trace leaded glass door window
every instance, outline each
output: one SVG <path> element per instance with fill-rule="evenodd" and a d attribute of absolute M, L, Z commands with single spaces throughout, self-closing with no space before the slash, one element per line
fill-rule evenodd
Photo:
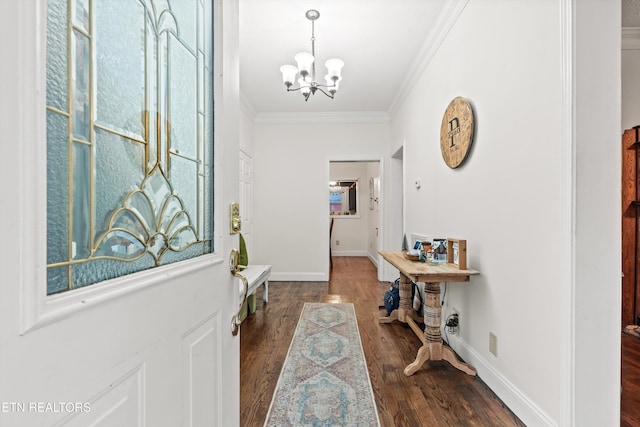
<path fill-rule="evenodd" d="M 210 0 L 49 0 L 47 30 L 47 232 L 48 295 L 58 293 L 213 252 L 213 93 L 212 10 Z"/>

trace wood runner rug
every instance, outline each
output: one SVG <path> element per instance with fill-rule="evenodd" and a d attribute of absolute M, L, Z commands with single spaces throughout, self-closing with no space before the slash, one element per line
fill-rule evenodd
<path fill-rule="evenodd" d="M 265 422 L 265 426 L 376 426 L 380 425 L 358 329 L 353 304 L 305 303 L 284 363 Z"/>

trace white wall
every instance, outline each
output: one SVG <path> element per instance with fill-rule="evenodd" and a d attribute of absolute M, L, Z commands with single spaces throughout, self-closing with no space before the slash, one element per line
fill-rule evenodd
<path fill-rule="evenodd" d="M 254 147 L 254 127 L 253 122 L 254 118 L 252 112 L 247 110 L 246 104 L 242 103 L 243 108 L 241 108 L 239 116 L 239 130 L 240 146 L 240 150 L 244 151 L 249 157 L 253 157 Z"/>
<path fill-rule="evenodd" d="M 611 120 L 619 116 L 615 88 L 617 67 L 611 39 L 617 7 L 606 9 L 605 2 L 589 1 L 581 10 L 570 1 L 538 1 L 470 0 L 393 118 L 391 131 L 392 153 L 404 143 L 405 175 L 405 232 L 467 239 L 469 267 L 481 271 L 469 284 L 449 284 L 444 314 L 454 306 L 460 314 L 460 333 L 451 345 L 478 369 L 479 374 L 527 425 L 563 425 L 577 413 L 575 425 L 613 425 L 618 422 L 616 405 L 619 397 L 613 390 L 620 367 L 614 360 L 620 354 L 611 333 L 612 318 L 616 316 L 615 289 L 619 281 L 619 201 L 618 162 L 619 131 L 612 132 Z M 439 150 L 440 121 L 449 102 L 458 95 L 470 99 L 476 116 L 476 137 L 466 163 L 454 171 L 446 166 Z M 580 142 L 573 146 L 571 106 L 579 105 L 584 115 L 576 114 L 576 129 L 587 124 L 593 135 L 577 132 Z M 567 64 L 575 66 L 574 75 L 591 77 L 592 92 L 582 80 L 573 94 Z M 612 369 L 596 378 L 586 372 L 596 370 L 597 358 L 605 358 Z M 573 357 L 572 324 L 575 320 L 578 366 L 567 366 L 566 360 Z M 600 36 L 602 56 L 581 54 Z M 497 358 L 487 350 L 490 331 L 498 337 Z M 597 235 L 608 250 L 607 257 L 598 261 L 591 255 L 603 250 L 593 237 Z M 614 284 L 609 294 L 592 282 L 593 269 L 601 282 Z M 577 45 L 586 47 L 575 56 L 581 60 L 571 64 L 571 51 Z M 592 292 L 597 288 L 608 305 L 601 307 Z M 571 43 L 571 25 L 584 31 Z M 579 229 L 583 240 L 574 244 L 574 229 Z M 603 19 L 606 25 L 595 30 L 598 19 Z M 412 185 L 416 178 L 421 178 L 421 189 Z M 598 348 L 597 339 L 612 345 Z M 579 188 L 580 203 L 572 205 Z M 563 95 L 581 100 L 574 104 Z M 573 6 L 579 13 L 571 20 Z M 593 226 L 589 237 L 585 224 Z M 570 168 L 579 165 L 581 174 Z"/>
<path fill-rule="evenodd" d="M 573 148 L 574 153 L 572 175 L 574 183 L 572 203 L 574 207 L 573 233 L 574 249 L 568 261 L 574 261 L 573 280 L 573 316 L 570 325 L 575 328 L 572 366 L 573 370 L 575 397 L 575 425 L 618 425 L 620 404 L 621 234 L 621 155 L 620 151 L 621 95 L 621 53 L 620 2 L 590 1 L 574 2 L 574 38 Z"/>
<path fill-rule="evenodd" d="M 388 153 L 389 124 L 385 122 L 361 123 L 316 123 L 255 123 L 254 250 L 256 263 L 273 265 L 272 280 L 328 280 L 329 256 L 329 224 L 327 188 L 329 179 L 329 160 L 380 160 Z"/>
<path fill-rule="evenodd" d="M 241 233 L 245 242 L 248 255 L 249 262 L 253 264 L 253 222 L 255 214 L 253 206 L 253 178 L 254 132 L 253 120 L 255 115 L 244 100 L 240 95 L 240 103 L 239 126 L 240 172 L 239 195 L 237 200 L 240 204 L 240 210 L 242 218 L 242 222 Z"/>

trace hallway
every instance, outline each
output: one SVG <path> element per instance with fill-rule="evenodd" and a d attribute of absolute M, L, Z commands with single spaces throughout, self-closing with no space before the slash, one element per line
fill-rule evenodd
<path fill-rule="evenodd" d="M 520 426 L 524 425 L 495 395 L 479 377 L 472 377 L 462 373 L 445 362 L 427 364 L 413 376 L 407 378 L 403 373 L 404 367 L 413 361 L 420 344 L 410 327 L 397 323 L 380 325 L 377 320 L 381 312 L 378 308 L 390 284 L 377 281 L 375 266 L 365 257 L 334 257 L 330 282 L 271 282 L 268 304 L 263 304 L 260 291 L 257 296 L 257 311 L 244 321 L 241 328 L 241 409 L 240 418 L 242 426 L 262 426 L 304 302 L 352 302 L 355 307 L 360 333 L 382 427 L 403 426 Z"/>

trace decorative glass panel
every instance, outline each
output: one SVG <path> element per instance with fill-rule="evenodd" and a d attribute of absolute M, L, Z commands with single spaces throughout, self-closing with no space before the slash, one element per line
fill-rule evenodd
<path fill-rule="evenodd" d="M 47 174 L 48 182 L 47 225 L 48 295 L 97 283 L 161 265 L 184 260 L 212 252 L 213 218 L 213 165 L 212 26 L 212 0 L 182 0 L 169 3 L 165 0 L 119 0 L 101 1 L 79 0 L 50 0 L 47 37 Z"/>
<path fill-rule="evenodd" d="M 83 259 L 89 257 L 91 253 L 91 199 L 90 201 L 91 190 L 90 186 L 91 180 L 91 147 L 85 144 L 76 142 L 73 147 L 73 208 L 72 259 Z"/>
<path fill-rule="evenodd" d="M 75 0 L 74 17 L 74 25 L 76 26 L 85 32 L 89 32 L 89 0 Z"/>
<path fill-rule="evenodd" d="M 73 265 L 72 269 L 73 275 L 73 288 L 85 287 L 100 281 L 116 278 L 128 274 L 154 267 L 154 260 L 149 255 L 131 262 L 124 262 L 114 259 L 97 259 L 84 263 Z"/>
<path fill-rule="evenodd" d="M 68 166 L 69 148 L 69 129 L 67 117 L 54 112 L 47 111 L 47 179 L 48 183 L 47 206 L 47 211 L 57 213 L 47 217 L 47 226 L 48 232 L 47 241 L 47 263 L 52 264 L 62 262 L 67 260 L 69 256 L 68 242 L 69 228 L 68 220 L 69 194 L 69 171 Z M 64 287 L 68 286 L 65 281 Z"/>
<path fill-rule="evenodd" d="M 89 81 L 90 65 L 89 38 L 78 31 L 74 29 L 73 34 L 74 39 L 72 57 L 73 55 L 73 92 L 74 96 L 73 103 L 73 122 L 74 138 L 80 139 L 86 141 L 90 140 L 89 130 L 90 126 L 90 98 Z"/>
<path fill-rule="evenodd" d="M 191 157 L 196 157 L 197 136 L 198 90 L 197 69 L 197 59 L 180 43 L 170 34 L 169 39 L 169 59 L 172 66 L 169 70 L 169 96 L 170 104 L 169 115 L 171 122 L 171 147 L 172 151 Z"/>
<path fill-rule="evenodd" d="M 143 139 L 143 124 L 145 105 L 145 64 L 146 60 L 145 37 L 145 9 L 138 1 L 128 0 L 111 0 L 107 1 L 93 1 L 95 29 L 95 49 L 97 98 L 96 109 L 96 121 L 105 127 Z"/>
<path fill-rule="evenodd" d="M 148 168 L 152 169 L 154 165 L 158 162 L 158 135 L 159 131 L 158 112 L 160 111 L 158 107 L 158 87 L 157 83 L 158 77 L 158 55 L 157 50 L 158 42 L 155 36 L 154 23 L 149 14 L 147 14 L 146 25 L 146 35 L 147 51 L 152 53 L 146 57 L 147 77 L 146 85 L 148 89 L 147 92 L 147 106 L 156 106 L 152 112 L 148 107 L 145 111 L 147 118 L 146 135 L 148 142 Z"/>
<path fill-rule="evenodd" d="M 49 295 L 66 291 L 70 289 L 69 282 L 69 267 L 67 266 L 53 268 L 49 267 L 47 273 L 48 278 L 47 293 Z"/>
<path fill-rule="evenodd" d="M 67 35 L 68 22 L 67 11 L 67 0 L 49 0 L 48 5 L 47 34 L 47 63 L 46 70 L 47 86 L 46 91 L 47 105 L 62 111 L 67 111 L 68 105 L 68 68 Z"/>
<path fill-rule="evenodd" d="M 179 33 L 180 39 L 192 52 L 196 52 L 197 22 L 199 19 L 196 15 L 199 9 L 198 5 L 198 1 L 171 0 L 170 3 L 171 8 L 176 19 L 179 24 Z"/>
<path fill-rule="evenodd" d="M 197 182 L 197 164 L 194 162 L 174 155 L 172 157 L 172 161 L 171 182 L 172 180 L 176 192 L 182 200 L 185 205 L 186 212 L 197 212 L 197 193 L 198 189 Z M 194 217 L 192 221 L 196 220 L 198 218 Z"/>
<path fill-rule="evenodd" d="M 138 143 L 123 137 L 97 128 L 95 132 L 96 136 L 95 145 L 95 178 L 96 186 L 95 190 L 96 198 L 95 202 L 96 224 L 99 228 L 107 227 L 111 212 L 122 204 L 127 193 L 141 183 L 144 178 L 144 146 Z"/>

